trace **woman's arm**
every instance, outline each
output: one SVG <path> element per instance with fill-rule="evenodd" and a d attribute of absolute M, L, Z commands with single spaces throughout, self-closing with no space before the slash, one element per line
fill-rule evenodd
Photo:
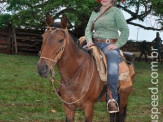
<path fill-rule="evenodd" d="M 89 19 L 85 32 L 86 41 L 88 42 L 92 42 L 92 34 L 91 29 L 93 22 L 93 11 Z"/>
<path fill-rule="evenodd" d="M 116 12 L 115 13 L 116 20 L 117 26 L 120 32 L 121 32 L 120 36 L 117 41 L 116 44 L 116 46 L 120 48 L 121 47 L 126 44 L 127 41 L 129 36 L 129 29 L 127 23 L 123 14 L 121 10 L 117 8 Z"/>

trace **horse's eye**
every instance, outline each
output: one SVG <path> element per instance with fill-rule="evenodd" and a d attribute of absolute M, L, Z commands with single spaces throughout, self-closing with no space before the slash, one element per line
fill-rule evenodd
<path fill-rule="evenodd" d="M 60 40 L 59 41 L 59 42 L 63 42 L 63 39 L 62 39 Z"/>

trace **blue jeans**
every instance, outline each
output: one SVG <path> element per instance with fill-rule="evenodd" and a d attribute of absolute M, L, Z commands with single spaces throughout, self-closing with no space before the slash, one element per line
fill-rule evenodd
<path fill-rule="evenodd" d="M 119 69 L 119 48 L 118 48 L 114 50 L 108 50 L 106 49 L 109 44 L 105 43 L 95 43 L 96 45 L 97 46 L 103 51 L 105 55 L 107 60 L 108 70 L 107 80 L 108 86 L 111 92 L 113 98 L 117 101 L 118 101 L 118 96 L 117 89 L 118 85 Z M 108 99 L 108 96 L 107 97 Z"/>

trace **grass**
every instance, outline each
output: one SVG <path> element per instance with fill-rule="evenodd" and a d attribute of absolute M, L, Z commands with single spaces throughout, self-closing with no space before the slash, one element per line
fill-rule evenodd
<path fill-rule="evenodd" d="M 36 64 L 39 58 L 36 56 L 30 56 L 10 55 L 0 54 L 0 122 L 17 121 L 23 122 L 25 121 L 38 122 L 50 121 L 61 122 L 65 120 L 65 116 L 63 108 L 63 104 L 52 91 L 52 87 L 50 85 L 49 81 L 39 76 L 36 71 Z M 151 92 L 147 89 L 155 86 L 151 82 L 151 67 L 150 63 L 140 62 L 135 62 L 136 74 L 134 88 L 129 98 L 128 105 L 127 119 L 125 120 L 128 122 L 151 122 L 151 116 Z M 96 103 L 94 111 L 94 122 L 107 122 L 109 119 L 108 114 L 106 110 L 106 103 Z M 163 65 L 159 64 L 159 111 L 163 113 L 163 102 L 162 96 L 163 90 L 162 85 L 163 87 Z M 83 121 L 84 118 L 83 113 L 79 108 L 76 112 L 75 121 L 78 122 Z M 163 120 L 163 116 L 159 115 L 160 121 Z M 57 112 L 52 114 L 51 110 L 55 110 Z"/>

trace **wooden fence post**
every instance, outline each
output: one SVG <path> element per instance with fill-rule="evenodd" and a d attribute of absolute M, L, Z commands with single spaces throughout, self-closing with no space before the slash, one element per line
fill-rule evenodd
<path fill-rule="evenodd" d="M 10 54 L 12 54 L 12 34 L 11 36 L 12 32 L 11 28 L 9 28 L 8 32 L 8 36 L 7 40 L 8 42 L 8 46 L 7 46 Z"/>
<path fill-rule="evenodd" d="M 15 29 L 14 27 L 12 33 L 13 31 L 13 37 L 15 50 L 15 54 L 19 53 L 18 52 L 17 47 L 17 42 Z"/>

